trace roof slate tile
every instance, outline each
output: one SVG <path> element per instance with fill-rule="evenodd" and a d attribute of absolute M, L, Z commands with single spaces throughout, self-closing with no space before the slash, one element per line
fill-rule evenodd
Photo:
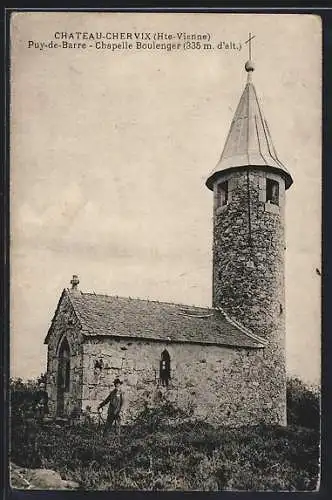
<path fill-rule="evenodd" d="M 66 290 L 82 328 L 82 332 L 86 337 L 101 336 L 109 336 L 147 340 L 220 345 L 239 347 L 259 348 L 263 346 L 259 339 L 247 333 L 230 320 L 220 311 L 214 309 L 162 302 L 77 292 L 73 293 L 69 290 Z"/>

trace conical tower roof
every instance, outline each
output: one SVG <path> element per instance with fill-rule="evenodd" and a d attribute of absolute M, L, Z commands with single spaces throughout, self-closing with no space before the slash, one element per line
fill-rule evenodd
<path fill-rule="evenodd" d="M 278 157 L 274 146 L 272 140 L 267 122 L 263 115 L 257 96 L 255 88 L 251 80 L 251 75 L 254 70 L 253 61 L 247 61 L 245 68 L 248 73 L 248 79 L 233 118 L 222 154 L 218 163 L 207 179 L 206 184 L 209 189 L 213 190 L 213 184 L 219 173 L 231 170 L 252 167 L 276 172 L 280 174 L 284 177 L 286 190 L 290 187 L 293 182 L 292 177 Z"/>

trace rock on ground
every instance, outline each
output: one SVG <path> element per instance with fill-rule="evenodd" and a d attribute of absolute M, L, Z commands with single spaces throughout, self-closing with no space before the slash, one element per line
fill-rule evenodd
<path fill-rule="evenodd" d="M 15 489 L 32 489 L 45 490 L 68 489 L 77 489 L 80 485 L 73 481 L 63 480 L 60 475 L 60 474 L 55 471 L 48 469 L 28 469 L 19 467 L 12 463 L 10 465 L 10 479 L 11 487 Z"/>

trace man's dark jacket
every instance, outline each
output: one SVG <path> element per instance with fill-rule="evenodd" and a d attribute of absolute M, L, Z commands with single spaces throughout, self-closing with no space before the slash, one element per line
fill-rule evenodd
<path fill-rule="evenodd" d="M 124 400 L 122 391 L 120 390 L 113 389 L 107 397 L 99 406 L 100 409 L 104 406 L 109 403 L 107 420 L 109 420 L 119 416 L 123 403 Z"/>

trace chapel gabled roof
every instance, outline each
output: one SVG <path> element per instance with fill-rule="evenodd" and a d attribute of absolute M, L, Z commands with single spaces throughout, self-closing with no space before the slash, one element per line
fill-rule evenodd
<path fill-rule="evenodd" d="M 223 151 L 217 165 L 207 179 L 206 184 L 209 189 L 213 190 L 213 184 L 219 173 L 244 167 L 256 167 L 277 172 L 284 177 L 286 189 L 290 187 L 293 181 L 290 174 L 284 165 L 279 159 L 273 143 L 268 124 L 263 114 L 254 85 L 251 80 L 251 74 L 254 70 L 253 62 L 249 61 L 245 64 L 245 68 L 248 73 L 248 79 L 233 118 Z"/>
<path fill-rule="evenodd" d="M 155 341 L 209 345 L 220 345 L 232 347 L 261 348 L 266 345 L 266 341 L 250 332 L 225 315 L 221 310 L 170 303 L 122 297 L 84 293 L 77 291 L 73 292 L 67 289 L 62 294 L 68 296 L 81 326 L 81 332 L 85 338 L 100 337 L 129 338 L 135 340 L 150 340 Z M 44 343 L 47 343 L 52 330 L 51 326 Z"/>

